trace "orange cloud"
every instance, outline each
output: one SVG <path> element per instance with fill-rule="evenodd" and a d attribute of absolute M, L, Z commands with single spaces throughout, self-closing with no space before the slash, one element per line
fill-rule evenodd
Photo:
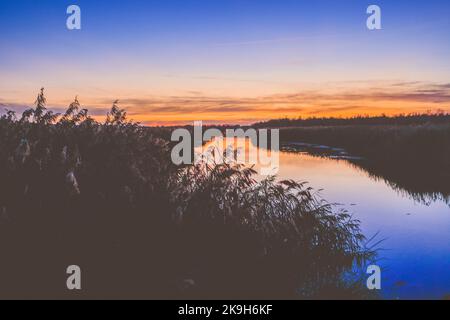
<path fill-rule="evenodd" d="M 345 117 L 357 115 L 378 115 L 384 113 L 389 115 L 440 109 L 446 111 L 450 111 L 450 83 L 405 82 L 383 83 L 377 86 L 372 85 L 360 86 L 353 88 L 351 84 L 344 88 L 311 89 L 291 94 L 280 94 L 249 98 L 213 97 L 197 92 L 182 96 L 148 97 L 125 98 L 120 101 L 122 107 L 126 109 L 130 118 L 148 125 L 161 125 L 188 124 L 195 120 L 202 120 L 208 123 L 228 123 L 245 124 L 263 120 L 285 117 L 297 117 L 324 116 Z M 103 118 L 112 101 L 117 97 L 112 98 L 95 98 L 87 99 L 86 106 L 98 119 Z M 20 109 L 20 105 L 0 100 L 3 105 L 16 110 Z M 52 107 L 58 110 L 62 110 L 62 105 Z"/>

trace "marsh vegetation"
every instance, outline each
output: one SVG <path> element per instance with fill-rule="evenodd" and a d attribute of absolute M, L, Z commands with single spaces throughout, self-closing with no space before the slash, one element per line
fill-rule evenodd
<path fill-rule="evenodd" d="M 304 183 L 293 181 L 277 182 L 272 178 L 257 182 L 252 169 L 230 164 L 212 166 L 202 163 L 192 166 L 175 167 L 171 162 L 169 143 L 158 130 L 149 129 L 127 120 L 125 111 L 115 101 L 104 122 L 95 121 L 76 99 L 64 114 L 58 115 L 46 110 L 46 100 L 42 88 L 34 107 L 19 115 L 9 111 L 0 118 L 0 249 L 2 253 L 0 297 L 38 298 L 59 297 L 111 298 L 359 298 L 368 296 L 362 280 L 353 274 L 373 258 L 376 253 L 365 246 L 366 240 L 359 227 L 359 222 L 346 212 L 338 209 L 321 199 Z M 66 267 L 74 263 L 83 269 L 83 291 L 75 295 L 65 289 Z"/>
<path fill-rule="evenodd" d="M 450 198 L 450 136 L 450 115 L 442 112 L 434 113 L 404 115 L 393 117 L 357 117 L 349 119 L 337 119 L 331 118 L 319 119 L 315 118 L 300 120 L 274 120 L 256 126 L 265 127 L 275 127 L 280 126 L 280 136 L 283 144 L 288 146 L 297 143 L 313 144 L 317 146 L 327 146 L 331 149 L 322 148 L 321 152 L 316 152 L 317 155 L 328 155 L 327 149 L 344 150 L 348 156 L 348 160 L 358 167 L 366 171 L 376 179 L 383 179 L 393 187 L 401 191 L 407 192 L 413 197 L 422 202 L 427 202 L 442 198 L 448 202 Z"/>

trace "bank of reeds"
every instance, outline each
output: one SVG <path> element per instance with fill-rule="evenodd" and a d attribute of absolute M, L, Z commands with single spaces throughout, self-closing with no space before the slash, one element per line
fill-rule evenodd
<path fill-rule="evenodd" d="M 126 114 L 115 102 L 104 123 L 94 121 L 76 99 L 64 115 L 55 115 L 45 108 L 45 97 L 42 89 L 35 106 L 19 116 L 10 111 L 0 118 L 0 251 L 3 259 L 0 268 L 0 297 L 42 298 L 274 298 L 360 298 L 366 295 L 363 282 L 348 281 L 348 273 L 371 260 L 375 254 L 364 246 L 365 240 L 359 229 L 359 223 L 346 213 L 315 197 L 313 191 L 304 184 L 292 181 L 276 182 L 272 178 L 256 183 L 253 170 L 235 165 L 203 165 L 176 167 L 171 163 L 169 144 L 156 133 L 126 120 Z M 65 289 L 66 267 L 77 263 L 82 269 L 83 292 L 76 294 Z"/>
<path fill-rule="evenodd" d="M 295 142 L 302 142 L 318 144 L 334 147 L 343 148 L 353 156 L 363 157 L 364 160 L 355 163 L 376 176 L 384 178 L 395 186 L 408 190 L 412 194 L 426 193 L 431 196 L 439 194 L 441 198 L 450 198 L 450 141 L 450 121 L 442 122 L 437 121 L 420 124 L 408 125 L 369 125 L 347 126 L 328 126 L 285 128 L 280 131 L 281 138 L 284 143 Z"/>

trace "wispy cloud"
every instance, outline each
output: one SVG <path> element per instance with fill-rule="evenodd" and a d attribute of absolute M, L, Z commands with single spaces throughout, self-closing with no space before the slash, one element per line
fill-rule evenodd
<path fill-rule="evenodd" d="M 298 36 L 286 37 L 271 38 L 265 39 L 251 39 L 242 41 L 228 42 L 216 43 L 212 46 L 239 46 L 258 45 L 271 44 L 289 42 L 297 42 L 307 40 L 316 40 L 323 39 L 323 40 L 336 38 L 338 37 L 351 36 L 351 33 L 343 33 L 339 34 L 322 34 Z"/>
<path fill-rule="evenodd" d="M 408 82 L 394 82 L 374 85 L 373 83 L 363 88 L 353 89 L 347 88 L 330 91 L 326 89 L 305 90 L 288 94 L 280 94 L 249 98 L 208 96 L 200 92 L 187 92 L 186 95 L 175 96 L 123 98 L 120 102 L 121 106 L 125 108 L 132 118 L 143 123 L 159 124 L 187 123 L 193 119 L 213 122 L 236 123 L 242 123 L 286 116 L 295 117 L 303 115 L 322 115 L 345 116 L 359 114 L 367 114 L 420 112 L 439 109 L 450 111 L 450 83 Z M 94 116 L 103 117 L 114 99 L 113 97 L 92 99 L 86 102 L 87 107 Z M 4 101 L 0 100 L 1 107 L 16 110 L 23 110 L 25 105 L 18 103 Z M 55 105 L 51 108 L 61 113 L 65 110 L 64 106 Z"/>

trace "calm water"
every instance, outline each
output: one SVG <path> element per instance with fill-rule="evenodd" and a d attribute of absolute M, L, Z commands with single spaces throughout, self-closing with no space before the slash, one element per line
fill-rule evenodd
<path fill-rule="evenodd" d="M 319 194 L 329 202 L 341 204 L 359 220 L 364 234 L 369 238 L 379 232 L 378 240 L 385 239 L 381 246 L 378 264 L 383 268 L 382 281 L 383 297 L 391 299 L 440 299 L 450 294 L 450 206 L 442 201 L 434 201 L 429 206 L 416 202 L 404 192 L 395 191 L 382 180 L 374 180 L 366 172 L 343 160 L 314 157 L 305 153 L 279 152 L 280 161 L 278 179 L 290 179 L 307 182 L 316 189 L 324 189 Z"/>
<path fill-rule="evenodd" d="M 280 162 L 279 179 L 291 179 L 309 182 L 312 187 L 323 190 L 320 194 L 329 202 L 343 204 L 357 219 L 361 220 L 363 233 L 369 238 L 377 232 L 380 232 L 379 239 L 387 239 L 381 244 L 380 259 L 379 264 L 384 268 L 383 275 L 383 293 L 386 298 L 441 298 L 450 293 L 450 207 L 442 201 L 437 201 L 428 206 L 416 202 L 404 193 L 400 193 L 394 190 L 383 181 L 376 181 L 370 178 L 368 174 L 356 168 L 346 161 L 314 157 L 306 154 L 300 154 L 280 152 Z"/>

